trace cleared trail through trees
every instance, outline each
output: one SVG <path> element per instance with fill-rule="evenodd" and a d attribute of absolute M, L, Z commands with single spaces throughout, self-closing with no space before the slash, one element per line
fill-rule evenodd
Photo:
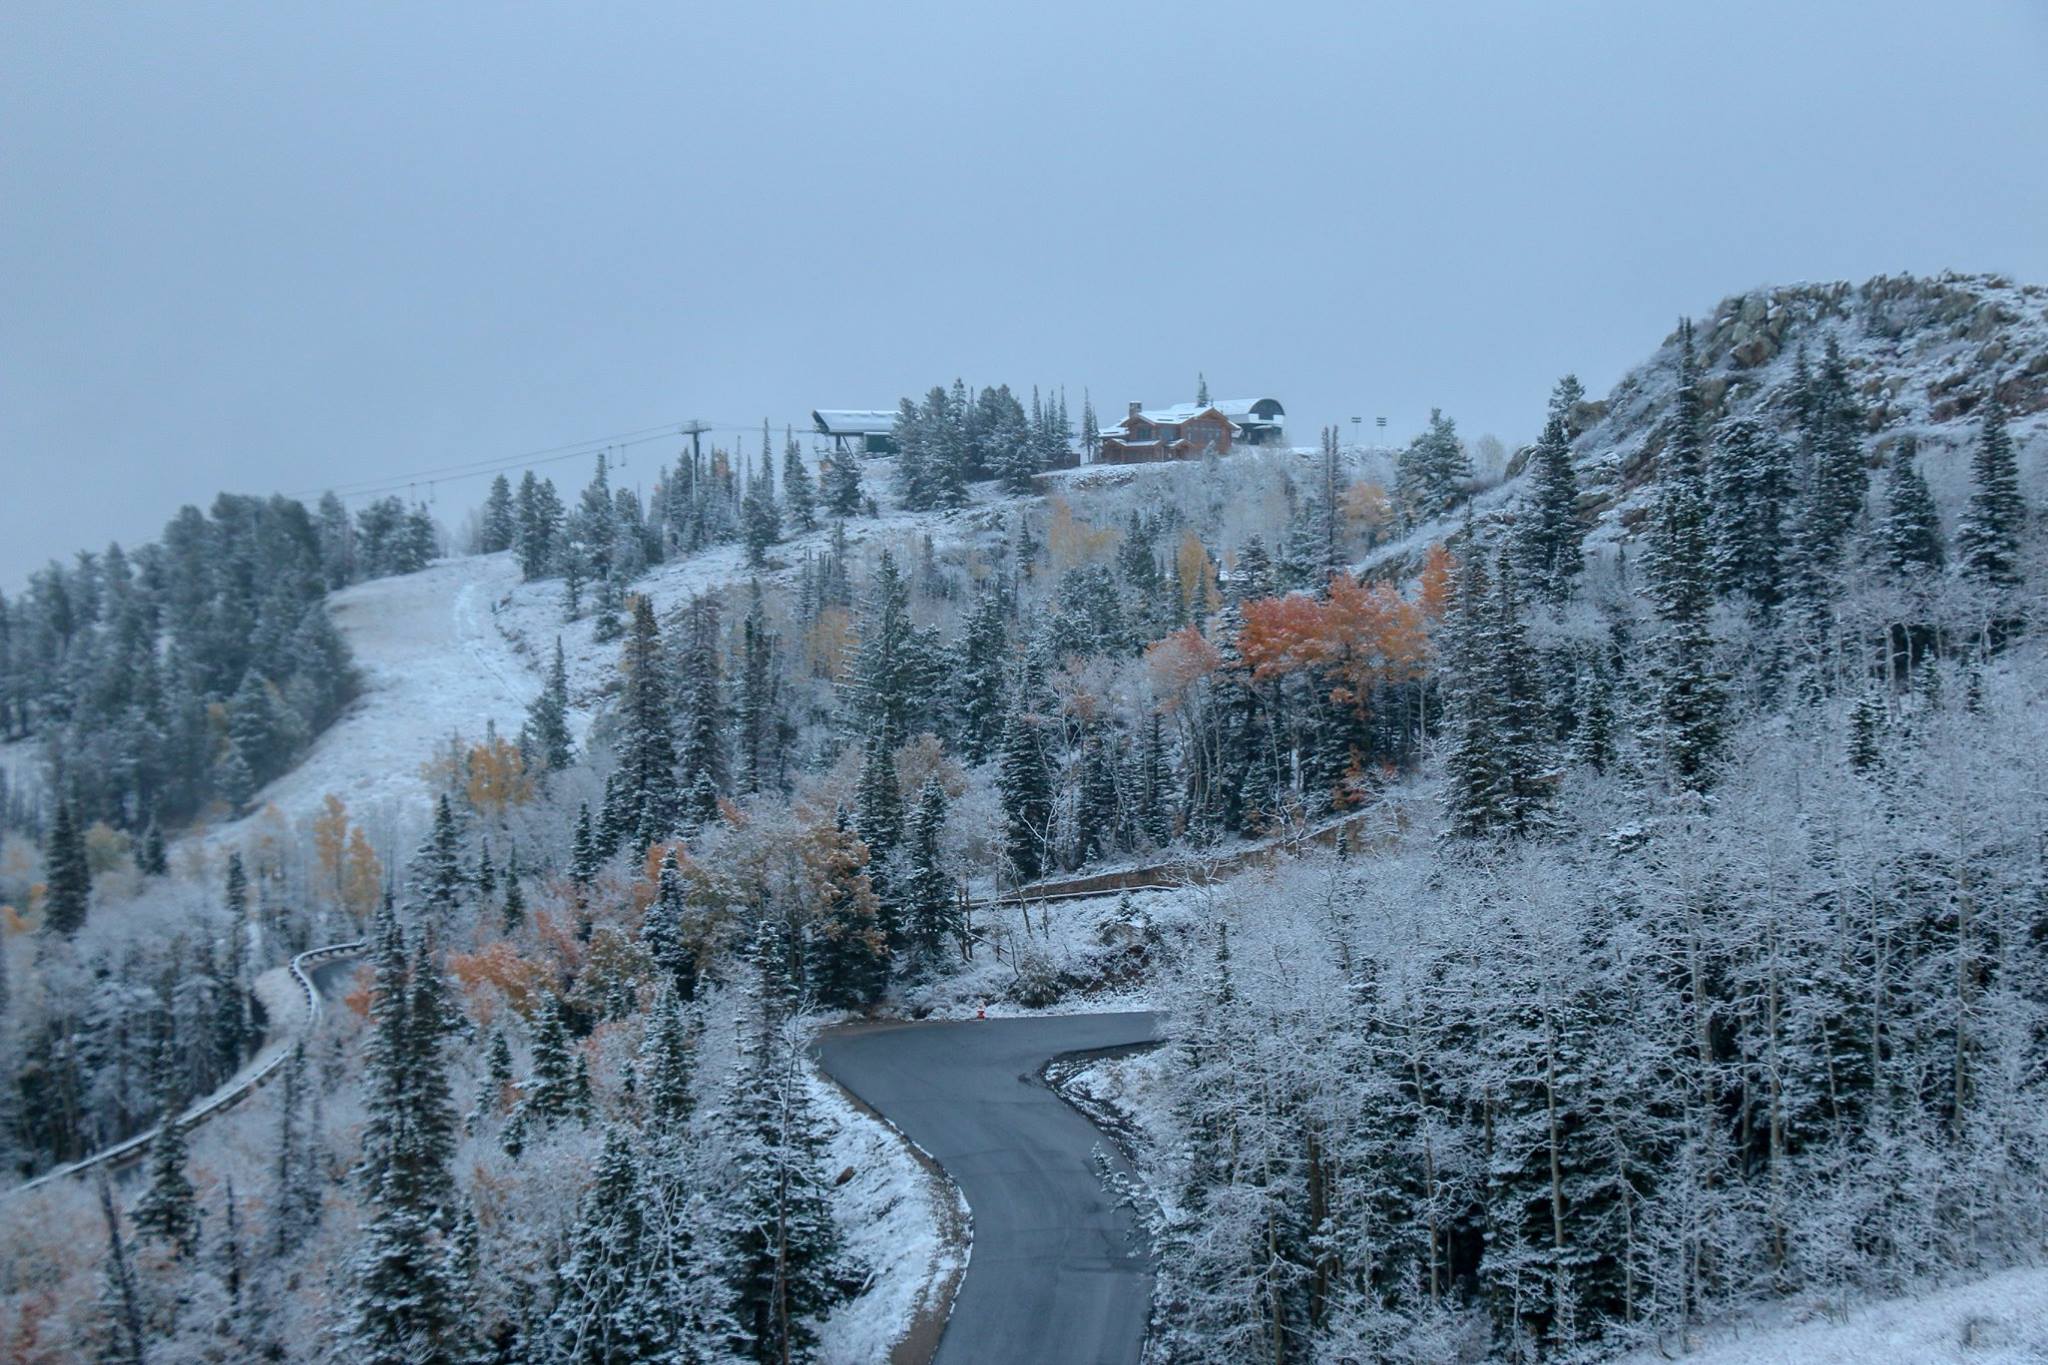
<path fill-rule="evenodd" d="M 1137 1365 L 1143 1346 L 1152 1293 L 1153 1267 L 1128 1211 L 1111 1205 L 1092 1161 L 1098 1147 L 1122 1168 L 1112 1142 L 1043 1082 L 1043 1067 L 1056 1056 L 1154 1042 L 1160 1037 L 1158 1016 L 1148 1012 L 958 1021 L 867 1024 L 826 1031 L 817 1046 L 823 1068 L 937 1161 L 960 1188 L 972 1212 L 971 1257 L 934 1359 L 937 1365 L 990 1365 L 1056 1361 L 1066 1365 Z"/>
<path fill-rule="evenodd" d="M 234 1106 L 270 1080 L 282 1068 L 294 1046 L 309 1036 L 321 1012 L 324 988 L 333 984 L 334 967 L 361 954 L 367 945 L 361 940 L 312 949 L 258 976 L 251 986 L 269 1021 L 269 1031 L 261 1048 L 246 1064 L 216 1090 L 187 1107 L 180 1121 L 189 1130 Z M 70 1176 L 82 1175 L 102 1167 L 113 1169 L 142 1158 L 160 1130 L 154 1126 L 77 1162 L 56 1168 L 16 1187 L 11 1193 L 20 1194 Z"/>

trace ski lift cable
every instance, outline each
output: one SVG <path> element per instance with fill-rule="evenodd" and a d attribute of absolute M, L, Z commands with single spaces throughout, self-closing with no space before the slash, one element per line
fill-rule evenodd
<path fill-rule="evenodd" d="M 612 443 L 637 444 L 675 434 L 686 424 L 681 422 L 670 423 L 519 453 L 359 480 L 286 494 L 292 497 L 306 497 L 329 491 L 349 495 L 366 488 L 396 488 L 408 481 L 431 476 L 448 477 L 491 472 L 596 453 L 598 448 Z"/>
<path fill-rule="evenodd" d="M 615 442 L 611 446 L 581 445 L 558 454 L 513 456 L 445 469 L 419 472 L 411 476 L 400 475 L 379 480 L 366 480 L 334 487 L 302 490 L 285 496 L 304 498 L 330 492 L 346 501 L 405 490 L 429 475 L 440 481 L 453 481 L 588 457 L 592 455 L 675 437 L 675 427 L 664 427 L 653 434 L 629 441 Z"/>

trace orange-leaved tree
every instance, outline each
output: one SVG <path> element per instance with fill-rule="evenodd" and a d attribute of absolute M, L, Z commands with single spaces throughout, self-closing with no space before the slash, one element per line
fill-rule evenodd
<path fill-rule="evenodd" d="M 1450 605 L 1451 581 L 1456 565 L 1455 560 L 1442 541 L 1432 542 L 1427 552 L 1420 575 L 1419 603 L 1426 623 L 1432 627 L 1444 617 Z"/>
<path fill-rule="evenodd" d="M 1388 584 L 1362 582 L 1341 572 L 1331 578 L 1327 600 L 1298 593 L 1247 601 L 1242 608 L 1244 624 L 1238 646 L 1256 679 L 1264 680 L 1310 670 L 1328 682 L 1332 701 L 1352 704 L 1363 712 L 1372 688 L 1379 683 L 1407 681 L 1420 675 L 1428 641 L 1422 611 Z"/>
<path fill-rule="evenodd" d="M 333 903 L 342 904 L 345 894 L 346 854 L 348 844 L 349 822 L 345 805 L 337 795 L 330 793 L 324 797 L 321 813 L 312 820 L 312 833 L 322 892 L 331 896 Z"/>
<path fill-rule="evenodd" d="M 1220 652 L 1205 639 L 1197 628 L 1191 625 L 1178 629 L 1146 648 L 1145 661 L 1162 709 L 1169 712 L 1177 710 L 1186 702 L 1190 689 L 1215 672 L 1222 662 Z"/>

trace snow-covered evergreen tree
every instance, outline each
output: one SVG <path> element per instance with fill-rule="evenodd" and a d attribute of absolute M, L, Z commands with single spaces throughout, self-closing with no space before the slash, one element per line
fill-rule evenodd
<path fill-rule="evenodd" d="M 1957 553 L 1960 566 L 1969 578 L 1996 588 L 2014 587 L 2019 581 L 2018 546 L 2027 511 L 2019 486 L 2017 461 L 2007 428 L 2003 406 L 1994 392 L 1985 402 L 1978 440 L 1972 455 L 1972 493 L 1957 533 Z"/>
<path fill-rule="evenodd" d="M 1928 484 L 1916 465 L 1917 442 L 1909 435 L 1896 442 L 1888 468 L 1886 513 L 1880 528 L 1881 547 L 1885 563 L 1896 576 L 1908 577 L 1941 569 L 1946 559 L 1938 514 Z"/>

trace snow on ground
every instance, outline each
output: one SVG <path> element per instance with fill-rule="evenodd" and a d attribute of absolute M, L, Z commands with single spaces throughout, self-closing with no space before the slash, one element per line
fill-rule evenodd
<path fill-rule="evenodd" d="M 2048 1267 L 2014 1269 L 1969 1283 L 1935 1290 L 1924 1295 L 1857 1306 L 1841 1321 L 1828 1320 L 1811 1304 L 1780 1306 L 1743 1329 L 1704 1333 L 1691 1354 L 1678 1357 L 1673 1350 L 1646 1349 L 1627 1356 L 1618 1365 L 1647 1365 L 1679 1357 L 1692 1365 L 1939 1365 L 1943 1362 L 1972 1365 L 2037 1365 L 2048 1360 Z"/>
<path fill-rule="evenodd" d="M 921 1314 L 949 1312 L 951 1292 L 966 1264 L 966 1209 L 952 1183 L 921 1166 L 902 1135 L 858 1108 L 830 1081 L 813 1075 L 809 1080 L 812 1106 L 833 1128 L 827 1151 L 827 1170 L 847 1178 L 832 1190 L 833 1209 L 847 1240 L 847 1250 L 869 1270 L 866 1290 L 833 1312 L 820 1327 L 823 1365 L 872 1365 L 889 1360 L 893 1347 L 909 1335 Z M 948 1227 L 960 1230 L 957 1241 L 944 1234 Z"/>
<path fill-rule="evenodd" d="M 442 560 L 417 573 L 366 581 L 329 596 L 329 610 L 355 655 L 363 690 L 342 718 L 321 735 L 296 767 L 264 788 L 250 804 L 256 820 L 271 806 L 292 823 L 317 813 L 328 793 L 340 797 L 381 846 L 424 821 L 431 788 L 421 771 L 438 745 L 456 733 L 477 741 L 492 722 L 508 738 L 517 735 L 529 703 L 540 689 L 540 675 L 516 653 L 492 621 L 503 599 L 519 584 L 519 570 L 508 554 Z M 234 836 L 244 821 L 219 827 L 215 837 Z"/>
<path fill-rule="evenodd" d="M 1150 1010 L 1158 1006 L 1152 989 L 1160 954 L 1174 952 L 1190 928 L 1206 920 L 1201 907 L 1217 888 L 1192 886 L 1107 894 L 1083 899 L 1027 904 L 1006 903 L 975 906 L 969 921 L 975 937 L 975 957 L 955 972 L 921 986 L 903 987 L 896 1011 L 919 1018 L 970 1018 L 983 1008 L 990 1017 Z"/>

